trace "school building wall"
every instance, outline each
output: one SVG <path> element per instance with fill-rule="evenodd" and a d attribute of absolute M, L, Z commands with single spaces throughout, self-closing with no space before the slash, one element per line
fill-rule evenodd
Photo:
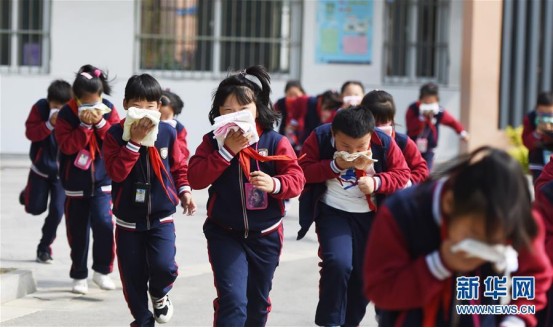
<path fill-rule="evenodd" d="M 124 116 L 122 101 L 126 81 L 134 72 L 135 2 L 120 0 L 99 3 L 95 1 L 72 1 L 52 0 L 50 72 L 45 75 L 19 74 L 3 74 L 0 78 L 0 140 L 0 154 L 23 154 L 28 152 L 29 142 L 24 135 L 24 123 L 32 105 L 38 98 L 45 97 L 48 84 L 54 79 L 63 78 L 71 83 L 77 70 L 81 65 L 89 63 L 108 70 L 111 78 L 115 77 L 112 96 L 107 97 L 118 107 L 120 116 Z M 395 98 L 398 110 L 397 121 L 400 125 L 399 130 L 403 132 L 405 111 L 409 103 L 417 99 L 420 85 L 383 85 L 382 51 L 384 32 L 383 26 L 384 0 L 374 0 L 373 41 L 373 62 L 369 65 L 315 64 L 315 53 L 316 1 L 304 0 L 301 65 L 301 81 L 312 96 L 329 88 L 338 89 L 344 81 L 353 79 L 363 81 L 367 91 L 374 89 L 388 90 Z M 207 117 L 213 90 L 217 87 L 219 80 L 174 80 L 159 78 L 160 83 L 181 95 L 185 103 L 185 109 L 179 118 L 189 130 L 189 143 L 192 152 L 210 127 Z M 464 1 L 450 1 L 449 84 L 441 87 L 440 102 L 457 118 L 461 118 L 461 73 Z M 459 150 L 458 138 L 449 128 L 442 128 L 437 160 L 453 157 Z M 275 80 L 273 84 L 273 101 L 282 96 L 285 81 Z M 489 27 L 500 30 L 501 24 Z M 471 121 L 464 116 L 464 123 Z"/>

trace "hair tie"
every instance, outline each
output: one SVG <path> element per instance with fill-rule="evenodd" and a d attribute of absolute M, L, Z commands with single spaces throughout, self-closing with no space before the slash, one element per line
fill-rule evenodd
<path fill-rule="evenodd" d="M 103 72 L 99 69 L 95 69 L 94 72 L 94 74 L 96 77 L 100 77 L 102 73 Z"/>
<path fill-rule="evenodd" d="M 244 74 L 243 76 L 248 80 L 258 86 L 261 91 L 262 89 L 262 84 L 259 78 L 253 75 L 249 74 Z"/>
<path fill-rule="evenodd" d="M 93 78 L 91 74 L 87 72 L 81 72 L 80 75 L 83 76 L 89 80 Z"/>

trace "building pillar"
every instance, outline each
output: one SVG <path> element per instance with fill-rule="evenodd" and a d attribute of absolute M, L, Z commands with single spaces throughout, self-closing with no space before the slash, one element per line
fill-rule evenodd
<path fill-rule="evenodd" d="M 472 137 L 467 144 L 461 145 L 461 151 L 469 151 L 483 145 L 491 145 L 503 148 L 508 147 L 507 140 L 503 132 L 498 129 L 501 55 L 502 17 L 503 0 L 463 0 L 463 26 L 460 105 L 461 121 Z"/>

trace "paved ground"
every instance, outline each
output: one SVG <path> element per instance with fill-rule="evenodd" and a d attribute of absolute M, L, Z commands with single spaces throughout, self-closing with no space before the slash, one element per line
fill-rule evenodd
<path fill-rule="evenodd" d="M 34 217 L 25 213 L 18 201 L 18 195 L 24 186 L 28 172 L 28 161 L 20 158 L 9 158 L 3 157 L 0 166 L 0 268 L 12 267 L 32 270 L 37 283 L 38 291 L 23 298 L 1 304 L 0 311 L 0 326 L 127 326 L 132 320 L 124 299 L 117 270 L 112 274 L 118 287 L 115 291 L 101 291 L 89 280 L 89 294 L 80 297 L 70 293 L 71 281 L 68 275 L 70 263 L 64 220 L 58 230 L 58 237 L 53 246 L 55 263 L 48 265 L 35 263 L 36 246 L 40 238 L 40 229 L 45 215 Z M 267 326 L 312 326 L 318 295 L 317 241 L 312 230 L 302 241 L 295 241 L 297 227 L 297 201 L 293 200 L 290 214 L 285 219 L 285 243 L 280 265 L 276 272 L 271 297 L 273 308 Z M 168 326 L 212 326 L 212 301 L 215 296 L 213 278 L 207 257 L 206 244 L 201 227 L 205 217 L 205 203 L 208 195 L 205 191 L 196 191 L 194 194 L 201 210 L 192 218 L 178 214 L 176 222 L 177 236 L 177 259 L 180 275 L 170 295 L 175 307 L 175 314 Z M 369 305 L 367 316 L 361 326 L 376 326 L 373 307 Z"/>

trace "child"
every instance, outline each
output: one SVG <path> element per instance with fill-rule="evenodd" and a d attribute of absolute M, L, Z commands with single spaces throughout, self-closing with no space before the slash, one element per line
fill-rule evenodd
<path fill-rule="evenodd" d="M 105 73 L 91 65 L 84 65 L 79 69 L 72 87 L 74 97 L 60 110 L 54 132 L 59 148 L 59 171 L 62 185 L 65 190 L 65 218 L 72 263 L 69 277 L 74 278 L 72 292 L 82 294 L 88 293 L 87 277 L 88 273 L 87 262 L 91 227 L 93 232 L 93 281 L 102 289 L 111 290 L 116 288 L 108 274 L 112 272 L 114 253 L 113 225 L 111 211 L 111 181 L 107 174 L 100 150 L 106 134 L 111 125 L 119 123 L 119 116 L 114 106 L 107 100 L 102 98 L 102 94 L 110 94 L 111 89 Z"/>
<path fill-rule="evenodd" d="M 299 153 L 305 140 L 314 129 L 322 124 L 331 122 L 336 113 L 337 109 L 341 108 L 343 104 L 342 99 L 338 93 L 332 90 L 328 90 L 323 93 L 312 97 L 305 96 L 297 97 L 287 105 L 287 109 L 286 120 L 282 120 L 285 125 L 285 131 L 284 135 L 288 137 L 297 153 Z"/>
<path fill-rule="evenodd" d="M 341 97 L 343 102 L 343 106 L 347 108 L 347 107 L 356 106 L 360 104 L 363 97 L 365 93 L 363 85 L 360 81 L 346 81 L 341 88 Z"/>
<path fill-rule="evenodd" d="M 59 111 L 71 98 L 71 85 L 64 80 L 57 80 L 52 82 L 48 88 L 46 99 L 42 99 L 35 103 L 26 122 L 26 136 L 31 142 L 30 156 L 32 164 L 27 184 L 20 198 L 25 206 L 25 211 L 33 215 L 41 215 L 47 208 L 49 195 L 50 197 L 49 211 L 42 228 L 42 237 L 37 248 L 36 261 L 40 263 L 51 263 L 53 259 L 51 245 L 55 241 L 57 228 L 62 219 L 65 194 L 59 179 L 57 157 L 58 148 L 53 133 Z"/>
<path fill-rule="evenodd" d="M 168 90 L 164 90 L 162 93 L 161 102 L 161 120 L 176 129 L 182 155 L 184 156 L 184 159 L 187 163 L 190 155 L 190 153 L 188 149 L 186 137 L 187 137 L 187 131 L 183 124 L 174 118 L 179 115 L 182 111 L 184 104 L 181 98 L 176 94 Z"/>
<path fill-rule="evenodd" d="M 173 306 L 167 295 L 179 273 L 175 259 L 175 227 L 173 221 L 175 206 L 180 200 L 186 214 L 192 215 L 196 209 L 187 179 L 187 166 L 182 154 L 176 131 L 172 126 L 163 122 L 159 123 L 155 145 L 145 146 L 146 135 L 155 133 L 154 129 L 156 124 L 147 116 L 133 122 L 129 129 L 129 139 L 125 140 L 125 133 L 123 125 L 127 125 L 137 109 L 144 115 L 152 112 L 159 115 L 162 93 L 159 83 L 150 74 L 133 75 L 127 82 L 123 104 L 125 109 L 129 111 L 127 118 L 109 130 L 103 149 L 108 173 L 112 180 L 114 199 L 113 213 L 116 217 L 116 240 L 119 269 L 125 298 L 134 319 L 130 326 L 154 326 L 154 320 L 160 323 L 167 323 L 173 315 Z M 148 309 L 148 290 L 152 300 L 154 315 Z"/>
<path fill-rule="evenodd" d="M 545 249 L 552 264 L 553 262 L 553 162 L 550 157 L 548 165 L 546 164 L 541 174 L 535 183 L 535 207 L 542 215 L 546 229 L 545 244 Z M 550 327 L 553 326 L 553 284 L 548 291 L 548 304 L 546 308 L 540 312 L 537 313 L 538 322 L 538 326 Z"/>
<path fill-rule="evenodd" d="M 427 83 L 422 86 L 420 90 L 419 100 L 408 107 L 406 114 L 407 135 L 414 140 L 423 157 L 426 161 L 429 169 L 432 169 L 434 154 L 434 149 L 438 146 L 439 132 L 439 125 L 444 124 L 454 129 L 460 136 L 463 141 L 468 141 L 468 134 L 460 123 L 443 108 L 439 104 L 438 86 L 433 83 Z"/>
<path fill-rule="evenodd" d="M 212 125 L 219 116 L 248 111 L 257 123 L 258 143 L 250 144 L 255 138 L 252 133 L 243 134 L 240 130 L 228 133 L 220 148 L 212 132 L 206 134 L 195 155 L 190 159 L 189 176 L 191 187 L 197 189 L 209 187 L 208 213 L 204 228 L 218 297 L 214 301 L 214 326 L 265 326 L 271 307 L 269 295 L 275 270 L 278 264 L 283 240 L 283 232 L 284 199 L 296 197 L 302 190 L 305 180 L 288 139 L 273 131 L 273 125 L 279 119 L 270 102 L 270 79 L 263 66 L 253 66 L 230 76 L 221 82 L 215 94 L 209 118 Z M 246 202 L 254 189 L 263 191 L 264 206 L 252 207 Z M 273 162 L 262 162 L 270 159 L 281 159 Z"/>
<path fill-rule="evenodd" d="M 515 316 L 479 315 L 459 315 L 456 305 L 499 304 L 498 297 L 510 296 L 507 286 L 511 281 L 509 275 L 535 277 L 535 299 L 528 295 L 509 302 L 513 305 L 535 305 L 537 311 L 545 305 L 545 293 L 550 285 L 552 270 L 544 250 L 544 235 L 541 221 L 531 209 L 530 194 L 520 165 L 505 152 L 487 147 L 482 147 L 448 164 L 429 180 L 423 184 L 403 190 L 388 198 L 378 213 L 367 246 L 364 268 L 365 294 L 379 309 L 379 326 L 529 326 L 537 324 L 532 314 Z M 468 277 L 477 278 L 475 291 L 471 288 L 473 295 L 464 292 L 459 282 Z M 500 256 L 493 263 L 482 259 L 490 249 Z M 506 281 L 493 283 L 497 287 L 485 288 L 492 284 L 485 278 L 495 276 Z M 469 243 L 481 245 L 478 251 L 466 247 Z M 496 298 L 486 293 L 497 291 Z"/>
<path fill-rule="evenodd" d="M 543 166 L 548 163 L 550 156 L 553 152 L 553 93 L 549 92 L 541 92 L 538 96 L 536 109 L 526 115 L 523 124 L 523 142 L 529 151 L 529 167 L 535 181 L 543 170 Z"/>
<path fill-rule="evenodd" d="M 279 124 L 278 130 L 281 135 L 286 135 L 285 126 L 286 128 L 287 114 L 291 102 L 298 97 L 307 95 L 300 81 L 296 80 L 289 80 L 286 84 L 284 89 L 285 95 L 284 97 L 279 99 L 274 105 L 275 110 L 280 113 L 281 117 Z"/>
<path fill-rule="evenodd" d="M 388 135 L 374 128 L 374 118 L 364 107 L 354 107 L 338 112 L 332 123 L 323 125 L 315 129 L 305 142 L 302 152 L 305 156 L 300 162 L 308 184 L 300 198 L 300 222 L 301 228 L 297 238 L 302 239 L 314 219 L 319 241 L 319 255 L 321 259 L 319 303 L 316 312 L 315 323 L 320 326 L 358 326 L 364 316 L 368 302 L 362 294 L 362 262 L 368 234 L 373 221 L 375 212 L 384 195 L 389 194 L 405 186 L 409 179 L 409 171 L 400 149 Z M 351 161 L 346 160 L 337 152 L 347 152 L 346 158 L 353 157 Z"/>
<path fill-rule="evenodd" d="M 377 127 L 382 131 L 393 138 L 400 148 L 411 172 L 411 177 L 408 186 L 422 182 L 427 178 L 429 173 L 426 161 L 422 157 L 415 143 L 406 134 L 398 133 L 395 129 L 395 124 L 394 120 L 396 109 L 392 95 L 382 90 L 373 90 L 365 95 L 361 102 L 361 106 L 365 107 L 373 114 L 375 121 Z"/>

